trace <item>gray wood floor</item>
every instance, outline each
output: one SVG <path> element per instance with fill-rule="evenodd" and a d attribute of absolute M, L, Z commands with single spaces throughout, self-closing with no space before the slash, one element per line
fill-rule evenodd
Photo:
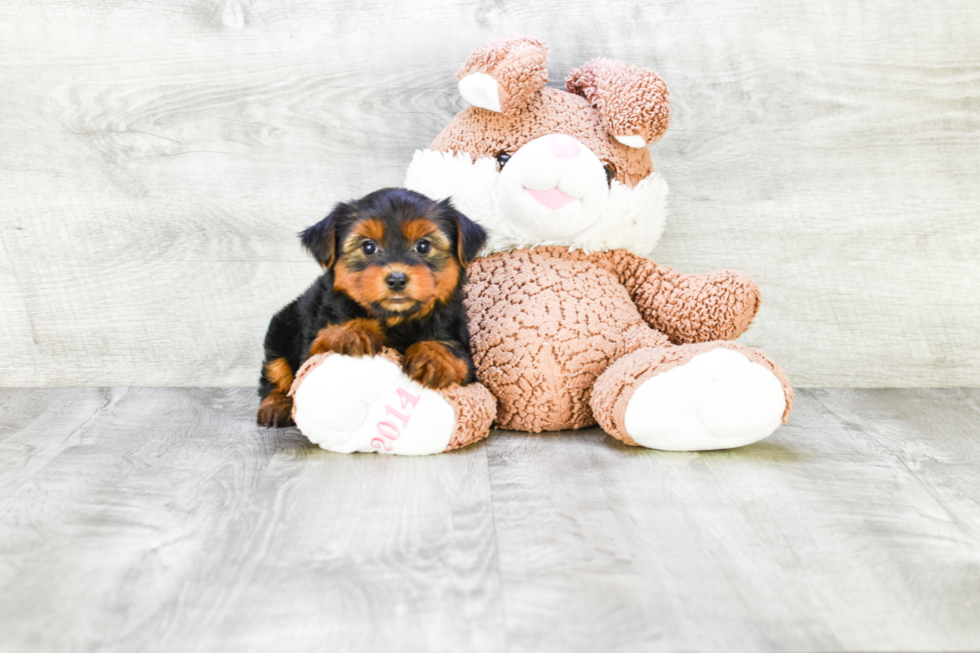
<path fill-rule="evenodd" d="M 790 424 L 764 443 L 729 452 L 667 453 L 627 448 L 596 430 L 537 436 L 501 432 L 467 450 L 419 459 L 331 454 L 312 447 L 293 429 L 265 430 L 252 425 L 256 400 L 252 388 L 0 389 L 0 651 L 678 651 L 980 650 L 980 390 L 803 390 Z"/>

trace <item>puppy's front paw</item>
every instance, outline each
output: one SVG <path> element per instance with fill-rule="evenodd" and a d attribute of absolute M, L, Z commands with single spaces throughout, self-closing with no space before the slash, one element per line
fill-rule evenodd
<path fill-rule="evenodd" d="M 349 356 L 373 356 L 380 352 L 385 342 L 384 334 L 379 324 L 375 321 L 363 318 L 357 318 L 344 323 L 321 329 L 310 348 L 310 356 L 330 351 Z"/>
<path fill-rule="evenodd" d="M 467 378 L 468 368 L 465 362 L 454 355 L 448 347 L 438 342 L 426 341 L 411 345 L 406 351 L 404 358 L 404 369 L 409 377 L 427 387 L 437 389 L 461 383 Z"/>
<path fill-rule="evenodd" d="M 262 400 L 257 417 L 257 423 L 262 426 L 269 427 L 280 427 L 293 425 L 291 414 L 293 403 L 292 399 L 279 391 L 273 391 Z"/>

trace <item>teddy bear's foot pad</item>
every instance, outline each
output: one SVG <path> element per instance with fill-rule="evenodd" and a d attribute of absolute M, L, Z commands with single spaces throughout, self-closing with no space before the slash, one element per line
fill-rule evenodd
<path fill-rule="evenodd" d="M 636 389 L 627 404 L 623 424 L 628 435 L 639 445 L 660 450 L 683 451 L 725 449 L 747 445 L 767 437 L 782 423 L 787 401 L 782 383 L 769 369 L 730 349 L 718 348 L 696 356 L 686 363 L 649 378 Z"/>
<path fill-rule="evenodd" d="M 424 455 L 442 452 L 447 448 L 455 426 L 454 409 L 440 394 L 409 379 L 395 363 L 383 357 L 353 357 L 332 353 L 302 375 L 302 382 L 295 388 L 294 397 L 295 406 L 294 419 L 301 432 L 314 443 L 327 450 L 341 453 L 372 452 L 407 455 Z"/>

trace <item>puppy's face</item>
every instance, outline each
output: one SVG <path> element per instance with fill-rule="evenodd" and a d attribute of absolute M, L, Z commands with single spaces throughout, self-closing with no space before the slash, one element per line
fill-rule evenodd
<path fill-rule="evenodd" d="M 458 286 L 461 268 L 455 257 L 450 235 L 441 229 L 434 216 L 403 209 L 409 207 L 394 207 L 394 211 L 364 216 L 353 224 L 341 241 L 340 254 L 334 267 L 335 289 L 343 292 L 373 313 L 412 314 L 450 298 Z"/>
<path fill-rule="evenodd" d="M 304 242 L 325 268 L 332 268 L 335 289 L 345 294 L 378 317 L 406 319 L 428 313 L 437 303 L 449 301 L 458 288 L 463 270 L 484 244 L 485 232 L 445 202 L 437 203 L 417 193 L 398 189 L 384 189 L 355 202 L 341 205 L 326 219 L 303 234 Z M 318 232 L 313 245 L 306 241 L 311 229 Z M 324 257 L 317 256 L 316 244 L 322 245 Z"/>

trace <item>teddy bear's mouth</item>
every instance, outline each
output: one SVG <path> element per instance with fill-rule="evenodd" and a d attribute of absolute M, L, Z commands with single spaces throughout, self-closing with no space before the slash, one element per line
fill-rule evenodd
<path fill-rule="evenodd" d="M 556 187 L 548 190 L 542 191 L 524 187 L 528 194 L 539 203 L 550 209 L 557 210 L 577 199 L 566 194 Z"/>

